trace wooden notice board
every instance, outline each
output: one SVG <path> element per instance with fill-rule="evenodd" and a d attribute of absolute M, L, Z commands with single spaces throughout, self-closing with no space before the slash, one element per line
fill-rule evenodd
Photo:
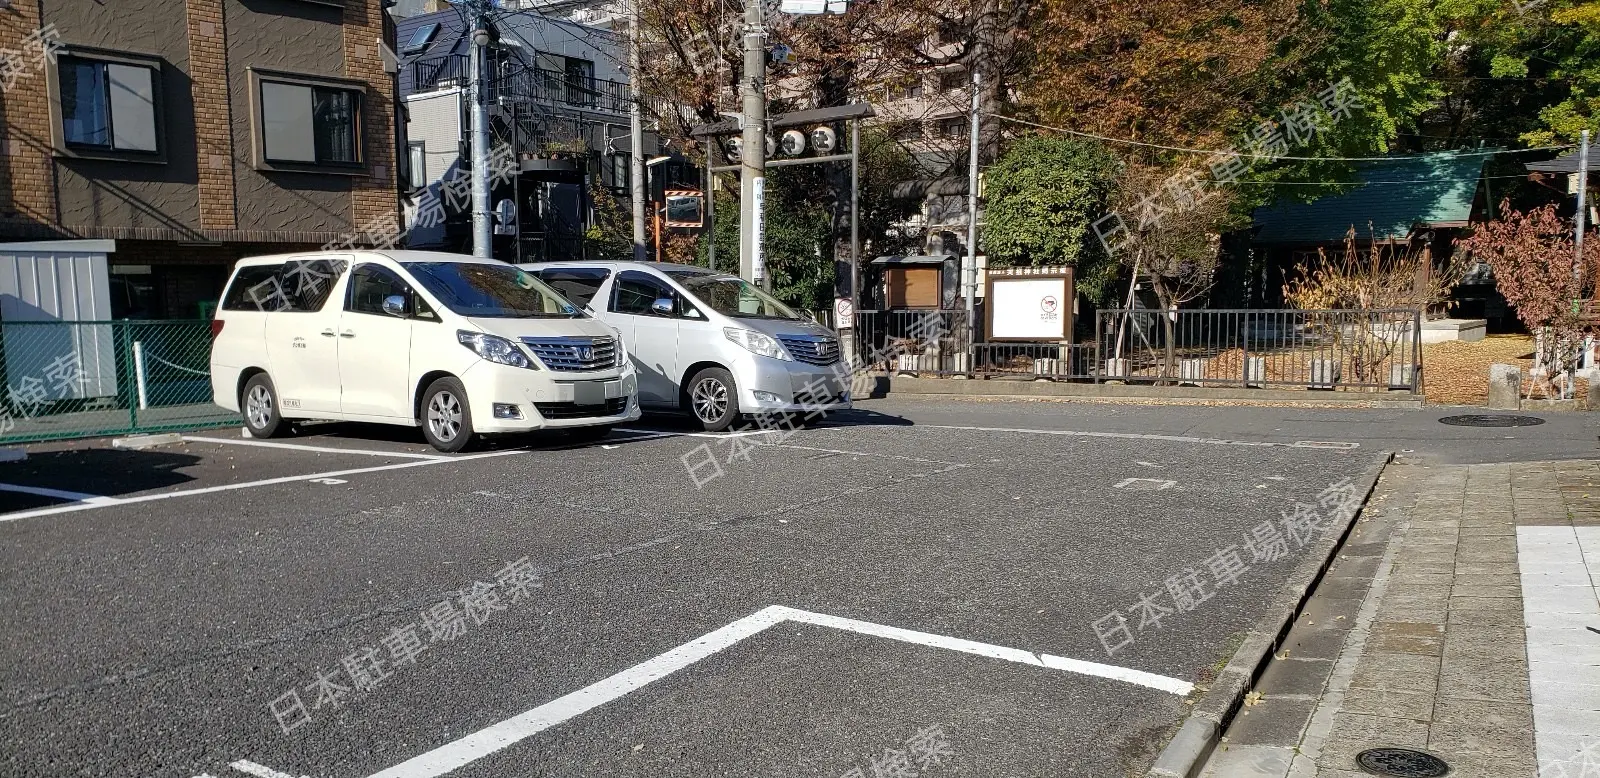
<path fill-rule="evenodd" d="M 886 304 L 888 308 L 940 308 L 941 274 L 941 266 L 930 266 L 926 267 L 892 267 L 885 270 Z"/>

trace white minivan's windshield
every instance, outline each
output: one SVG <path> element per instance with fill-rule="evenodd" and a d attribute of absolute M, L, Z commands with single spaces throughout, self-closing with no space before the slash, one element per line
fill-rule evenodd
<path fill-rule="evenodd" d="M 406 262 L 401 265 L 416 278 L 419 284 L 430 292 L 452 311 L 470 317 L 526 318 L 580 318 L 584 315 L 570 302 L 535 276 L 514 266 L 459 262 Z"/>
<path fill-rule="evenodd" d="M 771 295 L 737 277 L 700 272 L 678 272 L 668 271 L 671 276 L 706 307 L 731 317 L 799 320 L 803 318 Z"/>

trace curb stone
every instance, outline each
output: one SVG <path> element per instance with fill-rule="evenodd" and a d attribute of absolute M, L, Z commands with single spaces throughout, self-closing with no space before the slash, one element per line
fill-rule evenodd
<path fill-rule="evenodd" d="M 1242 706 L 1244 699 L 1286 636 L 1318 583 L 1336 558 L 1356 521 L 1360 519 L 1383 470 L 1394 458 L 1394 452 L 1382 452 L 1382 459 L 1362 473 L 1358 485 L 1363 482 L 1361 507 L 1331 541 L 1322 555 L 1311 553 L 1302 558 L 1222 671 L 1194 705 L 1192 711 L 1146 773 L 1146 778 L 1192 778 L 1217 743 L 1221 734 Z"/>

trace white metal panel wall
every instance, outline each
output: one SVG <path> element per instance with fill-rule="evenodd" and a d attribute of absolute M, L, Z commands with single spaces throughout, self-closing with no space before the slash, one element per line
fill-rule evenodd
<path fill-rule="evenodd" d="M 4 385 L 9 395 L 37 398 L 40 388 L 48 400 L 113 396 L 117 393 L 117 362 L 111 325 L 88 325 L 73 324 L 5 326 L 17 322 L 105 322 L 111 319 L 108 264 L 105 252 L 31 250 L 8 252 L 0 248 L 0 346 L 3 350 Z"/>
<path fill-rule="evenodd" d="M 460 116 L 461 107 L 459 90 L 451 90 L 415 96 L 407 98 L 408 117 L 407 136 L 410 143 L 423 142 L 426 154 L 425 178 L 428 183 L 436 182 L 456 163 L 461 135 Z"/>

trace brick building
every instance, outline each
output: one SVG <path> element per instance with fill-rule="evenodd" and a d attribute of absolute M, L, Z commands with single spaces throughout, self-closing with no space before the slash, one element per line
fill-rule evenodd
<path fill-rule="evenodd" d="M 394 27 L 380 0 L 13 0 L 0 4 L 0 251 L 10 244 L 45 253 L 56 240 L 64 251 L 89 245 L 105 253 L 114 318 L 194 318 L 208 315 L 232 264 L 241 256 L 314 248 L 397 223 L 395 76 L 385 68 L 384 47 L 394 48 Z"/>

